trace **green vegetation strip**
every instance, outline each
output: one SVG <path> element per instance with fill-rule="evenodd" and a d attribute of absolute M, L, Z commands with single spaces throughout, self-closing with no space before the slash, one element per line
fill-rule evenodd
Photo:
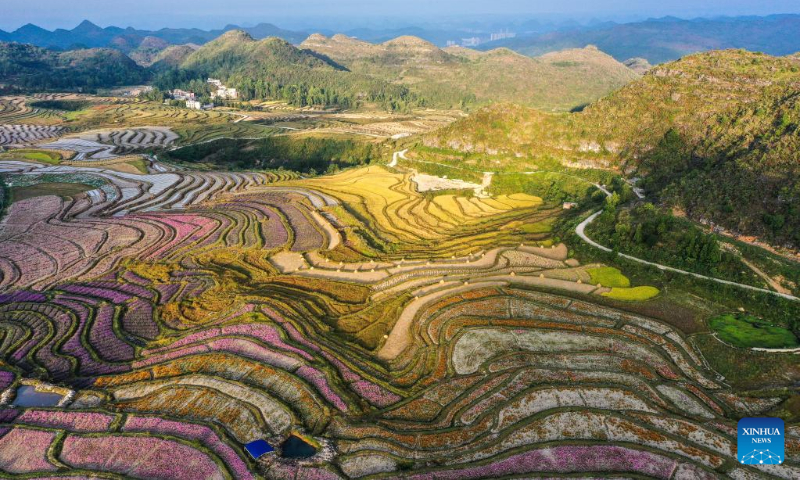
<path fill-rule="evenodd" d="M 18 150 L 12 150 L 4 154 L 0 155 L 0 159 L 21 159 L 30 160 L 55 165 L 59 164 L 63 157 L 57 152 L 37 150 L 20 149 Z"/>
<path fill-rule="evenodd" d="M 630 280 L 622 274 L 620 270 L 612 267 L 601 267 L 587 270 L 587 272 L 590 276 L 592 285 L 600 284 L 604 287 L 615 288 L 626 288 L 630 287 Z"/>
<path fill-rule="evenodd" d="M 338 139 L 307 137 L 274 136 L 262 139 L 221 139 L 184 147 L 167 153 L 165 157 L 170 160 L 193 163 L 203 162 L 233 170 L 258 168 L 265 169 L 276 169 L 281 168 L 313 174 L 326 171 L 332 172 L 342 168 L 368 164 L 380 154 L 376 146 L 368 142 L 350 139 Z"/>
<path fill-rule="evenodd" d="M 710 321 L 710 327 L 725 342 L 737 347 L 746 348 L 763 348 L 788 349 L 800 347 L 800 340 L 788 329 L 773 325 L 753 316 L 742 314 L 727 314 L 715 318 Z"/>
<path fill-rule="evenodd" d="M 626 301 L 645 301 L 656 297 L 660 292 L 657 288 L 649 286 L 639 286 L 641 287 L 625 288 L 614 288 L 609 292 L 602 294 L 606 297 L 617 300 Z"/>

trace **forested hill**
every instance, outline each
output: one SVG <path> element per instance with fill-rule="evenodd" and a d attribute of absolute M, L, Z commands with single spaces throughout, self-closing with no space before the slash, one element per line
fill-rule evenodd
<path fill-rule="evenodd" d="M 187 56 L 176 68 L 162 72 L 156 79 L 156 84 L 163 88 L 170 88 L 194 81 L 196 89 L 200 89 L 208 76 L 224 79 L 227 85 L 239 89 L 241 100 L 260 99 L 281 99 L 298 106 L 316 105 L 352 107 L 363 101 L 379 103 L 389 108 L 400 108 L 417 100 L 404 87 L 392 85 L 382 80 L 351 72 L 330 60 L 295 47 L 282 39 L 274 38 L 256 40 L 243 31 L 231 31 L 208 43 Z"/>
<path fill-rule="evenodd" d="M 145 81 L 148 76 L 147 71 L 139 66 L 123 53 L 110 49 L 87 49 L 64 52 L 55 52 L 30 45 L 0 42 L 0 83 L 13 85 L 21 88 L 33 90 L 70 90 L 78 88 L 88 91 L 101 87 L 136 84 Z"/>
<path fill-rule="evenodd" d="M 513 106 L 495 105 L 427 137 L 424 142 L 430 146 L 497 154 L 501 156 L 553 157 L 563 161 L 597 165 L 618 164 L 631 175 L 644 175 L 647 191 L 668 204 L 682 208 L 693 218 L 713 221 L 733 230 L 760 235 L 776 243 L 787 242 L 800 245 L 800 63 L 796 57 L 777 57 L 737 50 L 698 54 L 655 68 L 642 78 L 576 114 L 553 115 Z"/>
<path fill-rule="evenodd" d="M 498 101 L 513 102 L 550 111 L 567 111 L 581 108 L 638 78 L 639 74 L 592 46 L 548 54 L 538 58 L 530 58 L 506 49 L 483 52 L 462 48 L 442 49 L 417 37 L 405 36 L 379 44 L 372 44 L 341 35 L 330 38 L 314 34 L 298 47 L 276 37 L 257 40 L 245 31 L 231 30 L 202 46 L 192 45 L 171 46 L 157 37 L 148 37 L 138 43 L 127 44 L 122 36 L 115 40 L 117 49 L 78 49 L 60 52 L 22 44 L 2 44 L 6 52 L 0 82 L 27 90 L 82 89 L 88 92 L 97 88 L 140 83 L 149 79 L 162 90 L 182 88 L 208 94 L 207 76 L 216 77 L 239 91 L 241 100 L 284 100 L 295 106 L 331 106 L 350 108 L 365 104 L 375 104 L 387 109 L 404 111 L 413 107 L 470 108 Z"/>
<path fill-rule="evenodd" d="M 741 103 L 724 101 L 731 97 L 712 99 L 722 105 L 719 111 L 706 111 L 700 116 L 686 114 L 672 129 L 668 130 L 652 150 L 642 154 L 641 171 L 647 175 L 644 185 L 648 191 L 658 194 L 666 202 L 684 209 L 691 216 L 697 219 L 713 220 L 735 230 L 759 235 L 778 243 L 788 242 L 800 247 L 800 72 L 800 62 L 744 55 L 732 62 L 739 73 L 727 79 L 741 89 Z M 685 109 L 696 110 L 700 99 L 686 105 Z M 719 78 L 711 76 L 703 81 L 713 81 Z"/>
<path fill-rule="evenodd" d="M 198 90 L 207 76 L 217 77 L 239 90 L 243 99 L 282 99 L 299 106 L 316 105 L 333 105 L 347 108 L 366 102 L 373 102 L 393 110 L 402 110 L 410 106 L 422 106 L 442 108 L 463 108 L 498 101 L 512 101 L 548 110 L 569 110 L 578 108 L 619 88 L 640 76 L 634 71 L 593 47 L 557 52 L 535 60 L 504 49 L 485 53 L 465 49 L 441 49 L 430 43 L 415 37 L 402 37 L 380 44 L 371 44 L 341 35 L 330 38 L 314 34 L 297 48 L 275 37 L 257 41 L 243 31 L 231 31 L 191 53 L 174 68 L 162 69 L 155 83 L 163 89 L 179 86 Z"/>
<path fill-rule="evenodd" d="M 463 48 L 440 49 L 431 43 L 415 37 L 405 36 L 379 44 L 373 44 L 338 34 L 330 38 L 317 34 L 300 44 L 302 48 L 332 59 L 352 71 L 406 86 L 415 93 L 440 105 L 451 106 L 462 106 L 466 104 L 484 104 L 496 101 L 508 101 L 548 110 L 569 110 L 580 107 L 621 87 L 639 76 L 635 72 L 593 46 L 554 53 L 533 59 L 506 49 L 498 49 L 486 53 Z"/>

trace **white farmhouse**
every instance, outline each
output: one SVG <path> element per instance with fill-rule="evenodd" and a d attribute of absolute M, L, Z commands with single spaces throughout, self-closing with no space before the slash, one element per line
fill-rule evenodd
<path fill-rule="evenodd" d="M 216 92 L 214 96 L 215 98 L 219 98 L 225 100 L 233 100 L 238 99 L 238 91 L 234 88 L 228 88 L 222 85 Z"/>
<path fill-rule="evenodd" d="M 216 89 L 211 95 L 213 99 L 230 100 L 234 100 L 238 99 L 238 93 L 236 89 L 226 87 L 219 79 L 208 78 L 207 83 L 208 83 L 216 87 Z"/>
<path fill-rule="evenodd" d="M 193 92 L 184 91 L 179 89 L 171 90 L 171 95 L 173 99 L 181 101 L 196 101 L 196 94 Z"/>

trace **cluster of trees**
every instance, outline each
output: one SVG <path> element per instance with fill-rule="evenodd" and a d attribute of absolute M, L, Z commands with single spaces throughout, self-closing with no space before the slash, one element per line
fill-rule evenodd
<path fill-rule="evenodd" d="M 30 106 L 35 108 L 50 109 L 69 111 L 78 111 L 83 110 L 91 106 L 91 102 L 79 100 L 40 100 L 30 104 Z"/>
<path fill-rule="evenodd" d="M 595 189 L 591 184 L 582 180 L 556 172 L 542 172 L 534 175 L 514 174 L 502 174 L 493 179 L 491 189 L 492 193 L 500 194 L 505 193 L 521 192 L 540 197 L 549 202 L 562 202 L 567 201 L 582 202 L 590 199 Z"/>
<path fill-rule="evenodd" d="M 242 101 L 257 100 L 281 100 L 298 107 L 309 106 L 351 108 L 363 102 L 375 102 L 390 110 L 403 110 L 420 102 L 406 87 L 372 77 L 364 74 L 354 73 L 323 57 L 297 48 L 279 39 L 266 39 L 259 42 L 240 32 L 230 32 L 191 54 L 176 67 L 158 72 L 154 82 L 161 89 L 184 88 L 200 93 L 210 93 L 205 81 L 208 77 L 219 78 L 229 87 L 236 88 Z"/>
<path fill-rule="evenodd" d="M 590 226 L 590 235 L 602 244 L 606 244 L 615 250 L 652 261 L 703 274 L 742 280 L 742 265 L 739 258 L 721 248 L 716 236 L 705 232 L 688 220 L 673 216 L 671 211 L 660 209 L 651 203 L 644 203 L 631 207 L 620 207 L 620 196 L 616 194 L 607 199 L 605 212 Z"/>
<path fill-rule="evenodd" d="M 92 92 L 99 88 L 142 83 L 148 79 L 148 72 L 137 65 L 120 51 L 106 49 L 96 49 L 55 52 L 30 45 L 13 43 L 0 43 L 0 83 L 8 83 L 24 90 L 81 90 L 85 92 Z"/>
<path fill-rule="evenodd" d="M 411 94 L 406 87 L 380 84 L 371 80 L 367 80 L 346 72 L 315 72 L 311 70 L 303 72 L 265 72 L 261 75 L 230 74 L 219 70 L 205 70 L 201 72 L 181 69 L 173 69 L 159 72 L 153 84 L 161 90 L 179 88 L 195 92 L 202 98 L 210 99 L 211 91 L 206 79 L 210 76 L 222 78 L 224 83 L 231 88 L 236 88 L 241 101 L 260 100 L 281 100 L 298 107 L 324 107 L 355 108 L 363 102 L 377 103 L 389 111 L 406 111 L 412 106 L 425 104 L 422 100 Z"/>
<path fill-rule="evenodd" d="M 331 173 L 343 168 L 367 164 L 380 153 L 376 145 L 368 142 L 349 139 L 340 139 L 309 137 L 276 136 L 258 140 L 224 139 L 185 147 L 165 154 L 171 159 L 186 162 L 211 163 L 217 168 L 242 169 L 290 170 L 312 175 L 325 172 Z"/>
<path fill-rule="evenodd" d="M 711 299 L 719 306 L 725 306 L 732 311 L 744 305 L 750 313 L 774 324 L 787 326 L 800 339 L 800 303 L 776 296 L 703 280 L 658 269 L 627 260 L 616 254 L 625 253 L 647 260 L 702 274 L 753 285 L 764 286 L 752 277 L 745 279 L 748 269 L 736 256 L 721 247 L 715 236 L 704 232 L 685 219 L 676 217 L 647 202 L 636 206 L 622 206 L 625 195 L 615 195 L 607 201 L 607 210 L 590 225 L 587 233 L 592 239 L 615 249 L 608 253 L 598 251 L 574 236 L 570 246 L 588 261 L 599 261 L 624 267 L 625 274 L 637 279 L 637 283 L 657 285 L 663 290 L 672 289 L 691 293 L 703 298 Z M 748 259 L 766 255 L 763 249 L 741 244 L 737 246 Z M 782 263 L 787 269 L 774 272 L 794 281 L 800 274 L 796 268 Z M 575 221 L 560 223 L 557 227 L 560 233 L 567 236 L 574 235 Z M 716 273 L 703 269 L 702 265 L 712 265 Z M 681 263 L 684 254 L 692 259 Z M 778 268 L 779 262 L 772 262 Z"/>
<path fill-rule="evenodd" d="M 494 194 L 508 194 L 521 192 L 540 197 L 550 203 L 576 202 L 584 206 L 603 202 L 604 194 L 593 185 L 597 178 L 607 177 L 600 171 L 583 171 L 577 170 L 569 173 L 558 171 L 540 171 L 534 174 L 504 173 L 494 176 L 490 190 Z"/>
<path fill-rule="evenodd" d="M 350 108 L 356 106 L 358 100 L 354 92 L 341 92 L 332 88 L 328 88 L 302 82 L 294 83 L 286 85 L 269 81 L 263 78 L 242 78 L 235 81 L 235 87 L 239 93 L 240 99 L 244 101 L 264 99 L 282 100 L 292 105 L 300 107 L 313 106 L 336 106 L 344 108 Z"/>

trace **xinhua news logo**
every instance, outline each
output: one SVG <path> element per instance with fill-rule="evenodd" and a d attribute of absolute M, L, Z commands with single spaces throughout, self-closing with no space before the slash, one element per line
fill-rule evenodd
<path fill-rule="evenodd" d="M 774 465 L 783 463 L 785 450 L 784 433 L 784 421 L 778 418 L 744 418 L 739 421 L 738 426 L 737 438 L 738 442 L 737 457 L 740 463 L 750 465 Z"/>

